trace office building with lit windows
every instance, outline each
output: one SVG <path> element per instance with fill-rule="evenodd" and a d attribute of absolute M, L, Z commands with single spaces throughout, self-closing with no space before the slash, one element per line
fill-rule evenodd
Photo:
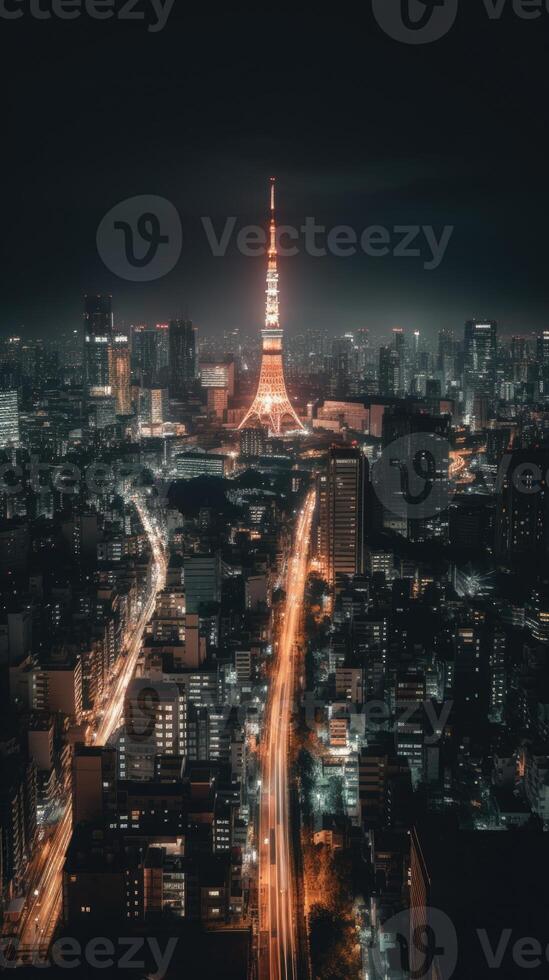
<path fill-rule="evenodd" d="M 122 416 L 130 414 L 132 409 L 131 400 L 131 370 L 129 337 L 123 333 L 115 333 L 109 346 L 108 354 L 109 362 L 109 381 L 111 392 L 115 399 L 116 414 Z"/>
<path fill-rule="evenodd" d="M 113 326 L 112 297 L 108 295 L 86 295 L 84 302 L 84 369 L 86 386 L 89 394 L 110 394 L 110 373 L 109 348 L 113 339 Z"/>
<path fill-rule="evenodd" d="M 18 446 L 20 437 L 19 424 L 18 393 L 14 390 L 0 391 L 0 447 L 10 446 Z"/>
<path fill-rule="evenodd" d="M 326 550 L 325 558 L 329 584 L 339 592 L 349 577 L 362 573 L 364 562 L 365 506 L 366 483 L 368 476 L 368 461 L 360 449 L 332 447 L 329 452 L 326 480 L 322 482 L 321 492 L 322 496 L 320 520 L 321 524 L 320 535 L 322 545 Z"/>

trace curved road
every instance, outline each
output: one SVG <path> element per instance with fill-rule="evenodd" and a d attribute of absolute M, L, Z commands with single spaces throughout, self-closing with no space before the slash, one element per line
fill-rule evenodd
<path fill-rule="evenodd" d="M 118 673 L 113 680 L 105 701 L 105 711 L 88 742 L 95 745 L 106 744 L 120 725 L 124 708 L 125 690 L 135 671 L 146 626 L 154 612 L 157 595 L 165 586 L 167 563 L 162 531 L 139 498 L 132 498 L 150 543 L 152 557 L 151 588 L 149 596 L 136 623 L 129 630 L 124 642 L 125 657 L 121 660 Z M 57 923 L 61 910 L 61 897 L 62 872 L 66 853 L 72 834 L 72 805 L 69 798 L 62 816 L 47 846 L 47 861 L 43 863 L 34 885 L 33 894 L 28 898 L 26 911 L 21 925 L 20 938 L 21 958 L 25 959 L 25 952 L 35 948 L 47 946 Z"/>
<path fill-rule="evenodd" d="M 311 527 L 315 504 L 315 493 L 311 490 L 296 523 L 293 554 L 288 563 L 284 617 L 279 639 L 276 668 L 272 679 L 265 724 L 265 744 L 263 750 L 259 827 L 260 831 L 259 864 L 259 980 L 298 980 L 299 954 L 296 935 L 297 930 L 291 849 L 288 777 L 288 757 L 290 726 L 294 688 L 294 671 L 293 652 L 298 631 L 307 575 Z"/>

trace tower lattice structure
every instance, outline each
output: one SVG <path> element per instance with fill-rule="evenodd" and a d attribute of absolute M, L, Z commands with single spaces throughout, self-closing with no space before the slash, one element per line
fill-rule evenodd
<path fill-rule="evenodd" d="M 253 420 L 267 427 L 271 435 L 280 435 L 284 419 L 288 420 L 290 427 L 294 422 L 296 429 L 305 430 L 290 401 L 285 384 L 282 347 L 283 331 L 280 325 L 276 229 L 275 208 L 275 178 L 271 178 L 270 211 L 270 228 L 267 275 L 265 327 L 262 331 L 262 355 L 260 375 L 257 392 L 253 402 L 239 426 L 240 430 Z"/>

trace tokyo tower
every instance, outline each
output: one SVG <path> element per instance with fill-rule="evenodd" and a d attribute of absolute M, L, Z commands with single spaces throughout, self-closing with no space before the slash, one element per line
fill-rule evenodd
<path fill-rule="evenodd" d="M 271 178 L 270 211 L 270 236 L 268 256 L 265 327 L 262 331 L 262 358 L 259 382 L 255 399 L 238 428 L 242 429 L 252 420 L 267 427 L 270 435 L 280 435 L 283 421 L 287 419 L 291 426 L 304 431 L 304 427 L 290 402 L 285 385 L 282 348 L 283 331 L 280 327 L 276 230 L 275 211 L 275 178 Z"/>

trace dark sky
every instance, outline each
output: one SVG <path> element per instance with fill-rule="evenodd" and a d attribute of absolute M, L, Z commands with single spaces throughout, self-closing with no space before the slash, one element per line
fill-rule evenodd
<path fill-rule="evenodd" d="M 225 258 L 212 257 L 199 217 L 209 215 L 217 226 L 234 214 L 238 226 L 264 220 L 269 174 L 278 174 L 281 220 L 299 226 L 308 214 L 326 226 L 349 224 L 359 232 L 371 224 L 455 226 L 446 255 L 437 271 L 425 271 L 422 258 L 315 258 L 302 254 L 281 263 L 282 308 L 287 331 L 322 325 L 336 331 L 368 326 L 379 337 L 395 325 L 432 334 L 442 326 L 461 330 L 464 319 L 476 315 L 498 318 L 506 334 L 548 327 L 545 297 L 549 254 L 547 161 L 543 151 L 547 126 L 549 12 L 533 22 L 517 18 L 508 0 L 502 18 L 490 21 L 482 0 L 462 0 L 457 22 L 447 36 L 433 44 L 409 46 L 385 36 L 372 15 L 371 2 L 289 14 L 265 3 L 240 14 L 176 2 L 164 32 L 149 34 L 144 23 L 79 21 L 0 20 L 0 69 L 3 110 L 2 258 L 0 332 L 51 335 L 78 324 L 84 290 L 112 291 L 116 315 L 129 322 L 162 321 L 185 309 L 206 332 L 259 326 L 262 318 L 264 261 L 239 255 L 233 239 Z M 131 283 L 109 272 L 97 254 L 96 230 L 104 214 L 120 201 L 142 194 L 161 195 L 175 204 L 183 223 L 183 252 L 173 272 L 152 283 Z"/>

